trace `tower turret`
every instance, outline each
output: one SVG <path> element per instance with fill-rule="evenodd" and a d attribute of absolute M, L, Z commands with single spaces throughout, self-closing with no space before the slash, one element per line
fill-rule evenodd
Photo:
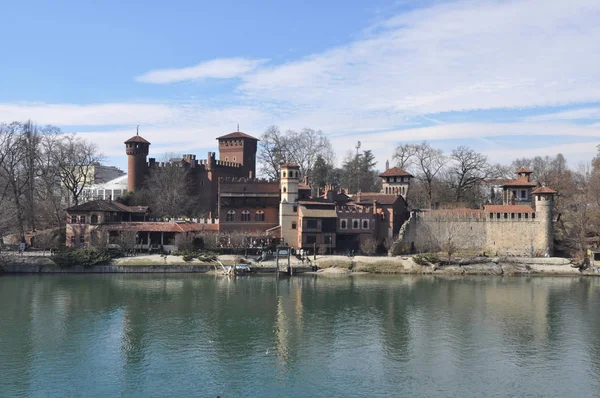
<path fill-rule="evenodd" d="M 298 219 L 298 186 L 300 175 L 299 166 L 294 163 L 284 163 L 280 165 L 280 182 L 281 196 L 279 212 L 279 222 L 281 230 L 281 236 L 284 242 L 292 247 L 296 247 L 298 243 L 297 225 Z"/>
<path fill-rule="evenodd" d="M 126 153 L 128 157 L 128 192 L 134 192 L 141 188 L 147 175 L 148 169 L 146 158 L 149 153 L 150 142 L 138 135 L 137 135 L 125 141 L 126 149 Z"/>
<path fill-rule="evenodd" d="M 252 178 L 256 176 L 256 161 L 257 145 L 258 139 L 247 134 L 237 131 L 217 138 L 219 145 L 219 160 L 224 161 L 238 163 L 242 165 L 241 169 L 243 176 Z"/>
<path fill-rule="evenodd" d="M 537 234 L 537 248 L 550 256 L 553 254 L 553 244 L 554 240 L 553 231 L 553 198 L 556 193 L 556 191 L 548 187 L 543 186 L 533 190 L 532 194 L 534 197 L 537 222 L 539 223 L 540 229 Z"/>
<path fill-rule="evenodd" d="M 381 193 L 386 194 L 401 196 L 406 199 L 410 185 L 410 181 L 413 177 L 411 174 L 402 169 L 398 167 L 395 167 L 387 170 L 378 176 L 382 178 L 382 189 Z"/>

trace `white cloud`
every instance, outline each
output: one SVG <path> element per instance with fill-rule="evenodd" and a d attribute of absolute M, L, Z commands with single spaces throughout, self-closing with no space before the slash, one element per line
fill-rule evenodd
<path fill-rule="evenodd" d="M 524 1 L 471 1 L 440 5 L 400 15 L 386 22 L 371 36 L 337 48 L 278 66 L 263 68 L 245 77 L 241 89 L 251 98 L 272 100 L 328 111 L 333 115 L 340 110 L 353 110 L 358 118 L 367 113 L 386 112 L 392 115 L 421 114 L 478 109 L 517 108 L 590 102 L 600 100 L 600 54 L 596 51 L 600 33 L 600 4 L 595 0 L 579 0 L 575 6 L 572 2 L 557 0 L 528 0 Z"/>
<path fill-rule="evenodd" d="M 158 104 L 112 103 L 83 105 L 67 104 L 26 103 L 12 104 L 0 104 L 0 120 L 5 122 L 31 120 L 38 124 L 49 124 L 65 126 L 99 126 L 150 123 L 158 123 L 177 118 L 182 110 L 174 106 Z"/>
<path fill-rule="evenodd" d="M 137 77 L 136 80 L 141 82 L 158 84 L 162 84 L 211 78 L 220 79 L 227 79 L 240 77 L 252 71 L 267 60 L 257 59 L 233 58 L 223 58 L 207 61 L 191 67 L 154 70 Z"/>

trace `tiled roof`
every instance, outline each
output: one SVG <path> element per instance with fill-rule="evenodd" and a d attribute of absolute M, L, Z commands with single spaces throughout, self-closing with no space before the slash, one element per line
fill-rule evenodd
<path fill-rule="evenodd" d="M 389 177 L 402 176 L 413 177 L 413 175 L 398 167 L 394 167 L 394 168 L 389 169 L 378 176 L 383 177 Z"/>
<path fill-rule="evenodd" d="M 522 179 L 524 180 L 508 180 L 503 186 L 507 187 L 511 187 L 515 186 L 516 187 L 534 187 L 538 184 Z"/>
<path fill-rule="evenodd" d="M 533 173 L 533 171 L 525 167 L 524 167 L 520 168 L 520 169 L 515 172 L 517 173 Z"/>
<path fill-rule="evenodd" d="M 172 232 L 176 233 L 187 232 L 214 231 L 218 231 L 219 224 L 182 223 L 170 222 L 123 222 L 125 223 L 101 225 L 101 229 L 111 231 L 124 231 L 147 232 Z"/>
<path fill-rule="evenodd" d="M 131 213 L 132 212 L 138 212 L 130 207 L 114 201 L 100 200 L 93 200 L 79 205 L 70 207 L 65 210 L 68 212 L 77 212 L 98 211 L 121 212 Z"/>
<path fill-rule="evenodd" d="M 545 186 L 542 186 L 532 191 L 533 194 L 546 193 L 556 193 L 558 192 L 553 189 Z"/>
<path fill-rule="evenodd" d="M 487 205 L 483 207 L 487 213 L 534 213 L 534 209 L 529 206 L 525 205 Z"/>
<path fill-rule="evenodd" d="M 354 198 L 356 202 L 361 203 L 369 202 L 371 205 L 373 201 L 377 201 L 377 203 L 384 205 L 389 205 L 393 204 L 397 201 L 400 196 L 386 194 L 376 193 L 362 193 L 358 195 L 358 198 Z"/>
<path fill-rule="evenodd" d="M 216 138 L 218 140 L 224 139 L 243 138 L 259 141 L 258 139 L 247 134 L 240 132 L 232 132 L 232 133 L 221 136 Z"/>
<path fill-rule="evenodd" d="M 144 143 L 149 144 L 151 143 L 138 135 L 136 135 L 124 142 L 125 143 Z"/>

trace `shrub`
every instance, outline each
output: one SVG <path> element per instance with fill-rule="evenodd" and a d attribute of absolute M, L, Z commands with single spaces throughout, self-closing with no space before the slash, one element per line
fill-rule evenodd
<path fill-rule="evenodd" d="M 417 254 L 413 256 L 413 260 L 419 265 L 438 264 L 440 263 L 440 259 L 436 253 L 423 253 L 421 254 Z"/>
<path fill-rule="evenodd" d="M 52 256 L 52 261 L 62 268 L 68 268 L 79 265 L 88 268 L 98 265 L 107 263 L 111 261 L 111 254 L 106 250 L 65 248 Z"/>
<path fill-rule="evenodd" d="M 194 255 L 190 254 L 184 254 L 182 257 L 183 261 L 187 262 L 191 261 L 195 258 Z"/>

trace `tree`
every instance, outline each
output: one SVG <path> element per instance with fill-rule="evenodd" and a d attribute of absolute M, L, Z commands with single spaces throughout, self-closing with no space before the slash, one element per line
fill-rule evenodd
<path fill-rule="evenodd" d="M 261 168 L 262 174 L 271 179 L 275 180 L 279 180 L 279 167 L 282 162 L 293 162 L 299 164 L 301 176 L 307 176 L 311 178 L 312 169 L 319 155 L 325 160 L 326 164 L 333 165 L 335 162 L 335 158 L 331 143 L 327 137 L 320 131 L 306 128 L 298 132 L 291 130 L 286 131 L 283 135 L 277 126 L 271 126 L 263 134 L 260 139 L 257 156 L 257 160 Z"/>
<path fill-rule="evenodd" d="M 92 174 L 93 166 L 100 163 L 103 157 L 99 152 L 97 146 L 82 139 L 74 135 L 64 135 L 58 143 L 53 154 L 55 164 L 58 169 L 61 183 L 64 188 L 67 192 L 71 203 L 76 207 L 79 203 L 79 199 L 83 189 L 93 181 L 94 177 Z"/>
<path fill-rule="evenodd" d="M 396 149 L 396 154 L 400 153 L 404 154 L 402 160 L 404 164 L 412 164 L 416 171 L 416 177 L 424 183 L 427 195 L 429 208 L 433 207 L 433 190 L 435 178 L 444 166 L 446 159 L 442 151 L 431 147 L 430 144 L 424 141 L 420 144 L 405 144 L 406 149 Z"/>
<path fill-rule="evenodd" d="M 466 192 L 472 189 L 490 175 L 490 169 L 487 161 L 487 157 L 466 146 L 460 146 L 453 150 L 450 159 L 452 163 L 450 167 L 451 186 L 455 192 L 455 201 L 460 202 L 464 197 Z"/>
<path fill-rule="evenodd" d="M 159 217 L 163 217 L 176 218 L 180 216 L 190 214 L 194 203 L 193 199 L 189 191 L 188 176 L 189 170 L 178 164 L 172 164 L 168 163 L 163 167 L 153 168 L 148 178 L 147 177 L 143 195 L 148 199 L 148 203 L 154 216 Z"/>

